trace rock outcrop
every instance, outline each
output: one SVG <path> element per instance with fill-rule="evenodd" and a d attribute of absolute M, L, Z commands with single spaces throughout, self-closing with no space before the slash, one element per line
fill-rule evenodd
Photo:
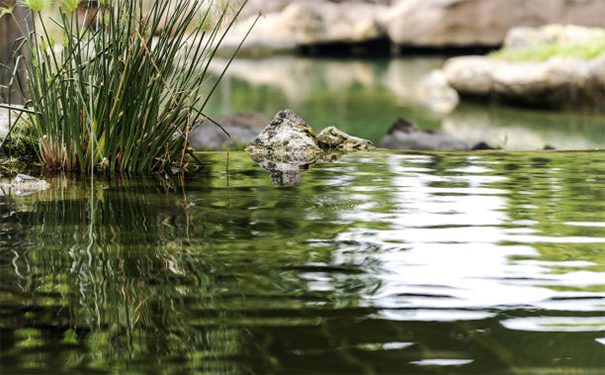
<path fill-rule="evenodd" d="M 516 26 L 538 26 L 553 23 L 575 24 L 598 27 L 605 27 L 605 1 L 599 0 L 377 0 L 252 0 L 247 5 L 236 29 L 223 43 L 222 49 L 234 50 L 260 10 L 263 14 L 240 52 L 246 54 L 262 54 L 294 51 L 302 47 L 334 43 L 355 43 L 374 40 L 389 39 L 394 46 L 432 48 L 481 46 L 494 47 L 501 45 L 508 30 Z"/>
<path fill-rule="evenodd" d="M 481 97 L 520 105 L 554 108 L 605 108 L 605 52 L 596 58 L 586 59 L 571 57 L 554 56 L 544 61 L 530 61 L 514 62 L 488 56 L 465 56 L 452 58 L 445 63 L 444 70 L 447 81 L 461 96 Z M 538 46 L 542 43 L 553 45 L 566 39 L 577 40 L 566 36 L 563 31 L 568 29 L 577 34 L 591 35 L 599 32 L 605 39 L 605 31 L 601 29 L 587 29 L 582 33 L 578 27 L 569 28 L 550 26 L 543 29 L 513 29 L 509 34 L 505 48 L 512 49 Z M 553 30 L 564 30 L 557 35 Z"/>

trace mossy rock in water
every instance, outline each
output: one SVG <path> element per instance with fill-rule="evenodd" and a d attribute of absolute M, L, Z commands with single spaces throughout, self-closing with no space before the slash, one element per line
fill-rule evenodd
<path fill-rule="evenodd" d="M 246 147 L 246 151 L 251 154 L 259 154 L 268 155 L 284 161 L 291 160 L 314 160 L 321 155 L 322 151 L 316 142 L 316 136 L 314 131 L 309 124 L 288 108 L 277 113 L 269 125 Z"/>
<path fill-rule="evenodd" d="M 267 127 L 245 149 L 251 155 L 263 155 L 274 160 L 285 162 L 290 161 L 314 161 L 318 159 L 324 159 L 324 155 L 328 154 L 370 150 L 375 148 L 370 141 L 348 135 L 334 127 L 325 128 L 318 137 L 309 124 L 288 108 L 279 112 Z"/>

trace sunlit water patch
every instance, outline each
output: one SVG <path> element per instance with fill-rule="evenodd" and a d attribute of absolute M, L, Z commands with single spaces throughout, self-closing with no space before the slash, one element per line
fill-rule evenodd
<path fill-rule="evenodd" d="M 292 186 L 273 186 L 271 175 L 242 153 L 199 154 L 206 167 L 191 176 L 158 176 L 104 179 L 46 176 L 53 188 L 26 196 L 0 195 L 0 285 L 1 373 L 69 372 L 74 373 L 461 373 L 602 373 L 605 356 L 603 349 L 605 325 L 605 227 L 605 154 L 601 152 L 541 153 L 399 153 L 378 151 L 349 155 L 338 161 L 313 165 L 298 176 Z"/>

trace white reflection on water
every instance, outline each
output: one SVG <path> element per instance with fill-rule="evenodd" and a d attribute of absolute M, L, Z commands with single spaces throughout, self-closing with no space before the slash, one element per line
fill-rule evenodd
<path fill-rule="evenodd" d="M 373 276 L 380 279 L 380 288 L 366 300 L 368 304 L 381 308 L 380 316 L 387 319 L 417 321 L 428 320 L 441 321 L 485 319 L 501 309 L 520 308 L 557 309 L 561 311 L 600 311 L 605 293 L 560 291 L 555 287 L 580 288 L 603 284 L 602 273 L 586 270 L 596 265 L 587 261 L 556 261 L 542 260 L 534 244 L 605 244 L 604 238 L 572 236 L 554 237 L 539 234 L 534 220 L 514 221 L 507 213 L 509 191 L 490 187 L 490 182 L 505 181 L 505 177 L 490 175 L 491 169 L 477 157 L 470 157 L 466 160 L 467 166 L 447 171 L 440 176 L 418 167 L 429 162 L 430 156 L 390 155 L 387 161 L 391 181 L 384 194 L 389 196 L 392 208 L 388 213 L 376 212 L 383 202 L 373 202 L 371 194 L 364 196 L 362 189 L 355 189 L 355 198 L 362 203 L 343 213 L 340 219 L 358 222 L 381 223 L 381 227 L 360 225 L 338 235 L 337 241 L 347 245 L 340 248 L 336 262 L 354 264 L 360 252 L 367 255 L 367 249 L 381 249 L 368 255 L 380 266 L 380 272 Z M 542 329 L 541 322 L 512 320 L 507 323 L 510 327 L 531 327 Z M 458 187 L 454 188 L 442 187 L 444 182 Z M 567 326 L 555 325 L 553 329 Z"/>
<path fill-rule="evenodd" d="M 501 324 L 505 327 L 509 329 L 528 331 L 533 331 L 582 332 L 605 331 L 605 317 L 524 317 L 501 321 Z"/>
<path fill-rule="evenodd" d="M 381 318 L 385 318 L 394 321 L 435 321 L 480 320 L 489 318 L 495 315 L 494 313 L 479 311 L 449 310 L 410 309 L 399 310 L 394 309 L 389 309 L 381 311 Z"/>
<path fill-rule="evenodd" d="M 579 226 L 586 227 L 605 227 L 605 222 L 566 222 L 565 225 Z"/>
<path fill-rule="evenodd" d="M 473 362 L 473 359 L 424 359 L 426 360 L 414 361 L 410 362 L 417 365 L 426 366 L 456 366 L 465 365 Z"/>
<path fill-rule="evenodd" d="M 386 343 L 367 343 L 357 344 L 353 346 L 357 349 L 371 351 L 397 350 L 403 350 L 416 344 L 412 342 L 388 342 Z"/>

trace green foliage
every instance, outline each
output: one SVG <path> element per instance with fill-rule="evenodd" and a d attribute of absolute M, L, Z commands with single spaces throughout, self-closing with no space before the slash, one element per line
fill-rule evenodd
<path fill-rule="evenodd" d="M 36 12 L 40 13 L 44 8 L 50 5 L 50 1 L 48 0 L 21 0 L 20 3 L 23 6 L 31 9 Z"/>
<path fill-rule="evenodd" d="M 81 1 L 82 0 L 64 0 L 63 3 L 63 4 L 69 12 L 74 12 L 77 8 Z"/>
<path fill-rule="evenodd" d="M 7 6 L 3 7 L 0 7 L 0 18 L 5 15 L 8 14 L 12 14 L 14 9 L 14 6 Z"/>
<path fill-rule="evenodd" d="M 504 48 L 491 54 L 492 57 L 513 62 L 534 61 L 545 61 L 555 56 L 568 57 L 573 57 L 585 59 L 591 59 L 605 53 L 605 38 L 601 39 L 596 39 L 586 43 L 581 44 L 563 43 L 559 42 L 555 43 L 548 43 L 516 48 Z"/>
<path fill-rule="evenodd" d="M 63 35 L 62 49 L 58 50 L 40 13 L 46 5 L 46 0 L 23 0 L 23 4 L 35 11 L 39 21 L 33 30 L 22 30 L 23 37 L 16 41 L 15 49 L 25 48 L 27 59 L 17 59 L 27 70 L 28 79 L 25 84 L 14 78 L 13 85 L 22 95 L 31 99 L 23 111 L 28 113 L 28 119 L 39 140 L 39 155 L 46 168 L 53 170 L 102 170 L 144 172 L 175 166 L 183 168 L 188 160 L 188 135 L 202 114 L 209 95 L 200 92 L 209 75 L 208 68 L 220 44 L 246 2 L 242 3 L 231 20 L 227 22 L 228 8 L 224 7 L 212 27 L 203 30 L 189 26 L 198 24 L 197 18 L 201 14 L 203 24 L 207 24 L 210 8 L 206 9 L 203 0 L 182 1 L 174 0 L 152 2 L 148 9 L 143 9 L 143 0 L 101 2 L 100 9 L 88 8 L 86 18 L 92 20 L 86 25 L 80 24 L 74 11 L 79 1 L 63 1 L 69 13 L 60 8 L 58 19 L 52 19 L 60 28 Z M 3 64 L 0 68 L 1 75 L 9 68 Z M 28 59 L 32 64 L 23 64 Z"/>

